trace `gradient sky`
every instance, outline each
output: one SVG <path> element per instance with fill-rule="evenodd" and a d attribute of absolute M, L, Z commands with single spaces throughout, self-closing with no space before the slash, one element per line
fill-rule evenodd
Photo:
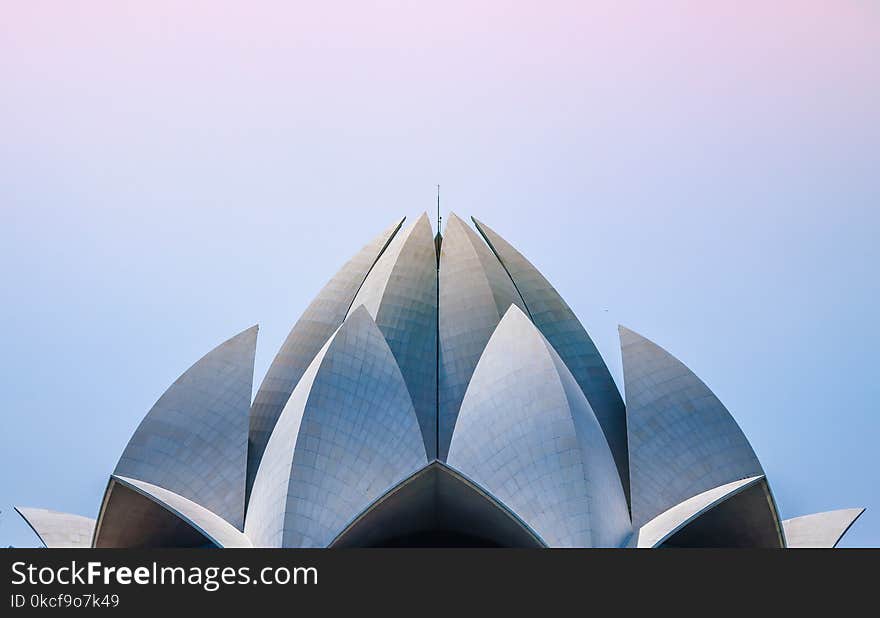
<path fill-rule="evenodd" d="M 481 218 L 512 242 L 544 272 L 583 320 L 620 380 L 616 325 L 623 323 L 669 349 L 707 382 L 736 417 L 761 458 L 784 518 L 842 507 L 869 507 L 842 545 L 880 546 L 880 364 L 880 242 L 880 3 L 870 0 L 698 2 L 264 2 L 78 1 L 4 0 L 0 28 L 0 226 L 2 430 L 0 444 L 0 545 L 33 546 L 38 542 L 10 507 L 39 506 L 95 516 L 109 474 L 139 420 L 178 375 L 213 346 L 258 321 L 257 384 L 292 324 L 321 286 L 350 255 L 397 216 L 433 212 L 435 183 L 443 186 L 443 211 Z"/>

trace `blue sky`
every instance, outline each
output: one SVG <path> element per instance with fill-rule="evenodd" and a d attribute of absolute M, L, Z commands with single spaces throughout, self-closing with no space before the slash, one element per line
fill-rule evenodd
<path fill-rule="evenodd" d="M 10 509 L 17 503 L 95 516 L 109 472 L 141 418 L 175 377 L 214 345 L 259 322 L 256 383 L 298 315 L 324 283 L 354 251 L 397 216 L 433 212 L 435 184 L 443 186 L 443 210 L 480 218 L 512 242 L 546 274 L 584 322 L 620 380 L 616 325 L 622 323 L 666 347 L 705 380 L 732 412 L 760 456 L 784 517 L 843 507 L 869 507 L 842 545 L 880 546 L 880 473 L 878 401 L 880 173 L 879 5 L 865 2 L 745 2 L 734 12 L 693 2 L 625 2 L 449 5 L 440 10 L 400 1 L 317 8 L 267 2 L 247 11 L 240 5 L 82 2 L 62 5 L 17 1 L 0 27 L 0 136 L 0 248 L 3 420 L 0 451 L 0 545 L 33 546 L 38 541 Z"/>

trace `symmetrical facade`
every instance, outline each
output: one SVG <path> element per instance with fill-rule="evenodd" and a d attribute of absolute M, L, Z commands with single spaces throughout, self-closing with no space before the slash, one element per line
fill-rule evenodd
<path fill-rule="evenodd" d="M 475 229 L 451 214 L 443 235 L 434 234 L 426 214 L 407 227 L 400 219 L 365 246 L 330 280 L 292 328 L 251 402 L 257 327 L 249 328 L 215 348 L 186 371 L 149 411 L 120 456 L 95 519 L 40 509 L 17 509 L 47 547 L 231 547 L 507 546 L 512 547 L 833 547 L 864 509 L 846 509 L 781 521 L 767 478 L 750 444 L 729 412 L 700 379 L 665 350 L 629 329 L 620 328 L 625 390 L 623 398 L 590 336 L 552 285 L 521 253 L 485 224 L 474 219 Z"/>

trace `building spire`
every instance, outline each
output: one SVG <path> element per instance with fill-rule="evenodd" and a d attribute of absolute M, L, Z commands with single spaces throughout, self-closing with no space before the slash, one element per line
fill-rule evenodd
<path fill-rule="evenodd" d="M 437 188 L 437 232 L 434 239 L 438 270 L 439 270 L 442 236 L 440 231 L 442 220 L 440 212 L 440 186 L 438 183 Z"/>
<path fill-rule="evenodd" d="M 437 233 L 440 234 L 442 219 L 440 212 L 440 186 L 441 185 L 437 184 L 437 219 L 438 223 L 437 228 Z"/>

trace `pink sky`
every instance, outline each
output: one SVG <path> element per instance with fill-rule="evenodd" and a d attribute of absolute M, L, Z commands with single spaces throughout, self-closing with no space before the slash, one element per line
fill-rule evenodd
<path fill-rule="evenodd" d="M 479 138 L 500 131 L 591 130 L 606 138 L 608 131 L 637 133 L 643 142 L 663 142 L 689 127 L 743 140 L 739 118 L 750 117 L 754 130 L 796 133 L 807 123 L 818 132 L 844 132 L 857 142 L 880 103 L 875 63 L 880 54 L 877 26 L 880 4 L 866 1 L 692 2 L 275 2 L 48 2 L 31 0 L 6 2 L 0 28 L 0 68 L 4 85 L 2 129 L 19 146 L 49 145 L 75 148 L 79 142 L 107 142 L 108 147 L 145 146 L 170 131 L 229 134 L 284 129 L 313 133 L 338 131 L 372 135 L 379 128 L 392 140 L 416 131 L 432 137 L 444 131 Z M 573 109 L 590 115 L 573 128 Z"/>

